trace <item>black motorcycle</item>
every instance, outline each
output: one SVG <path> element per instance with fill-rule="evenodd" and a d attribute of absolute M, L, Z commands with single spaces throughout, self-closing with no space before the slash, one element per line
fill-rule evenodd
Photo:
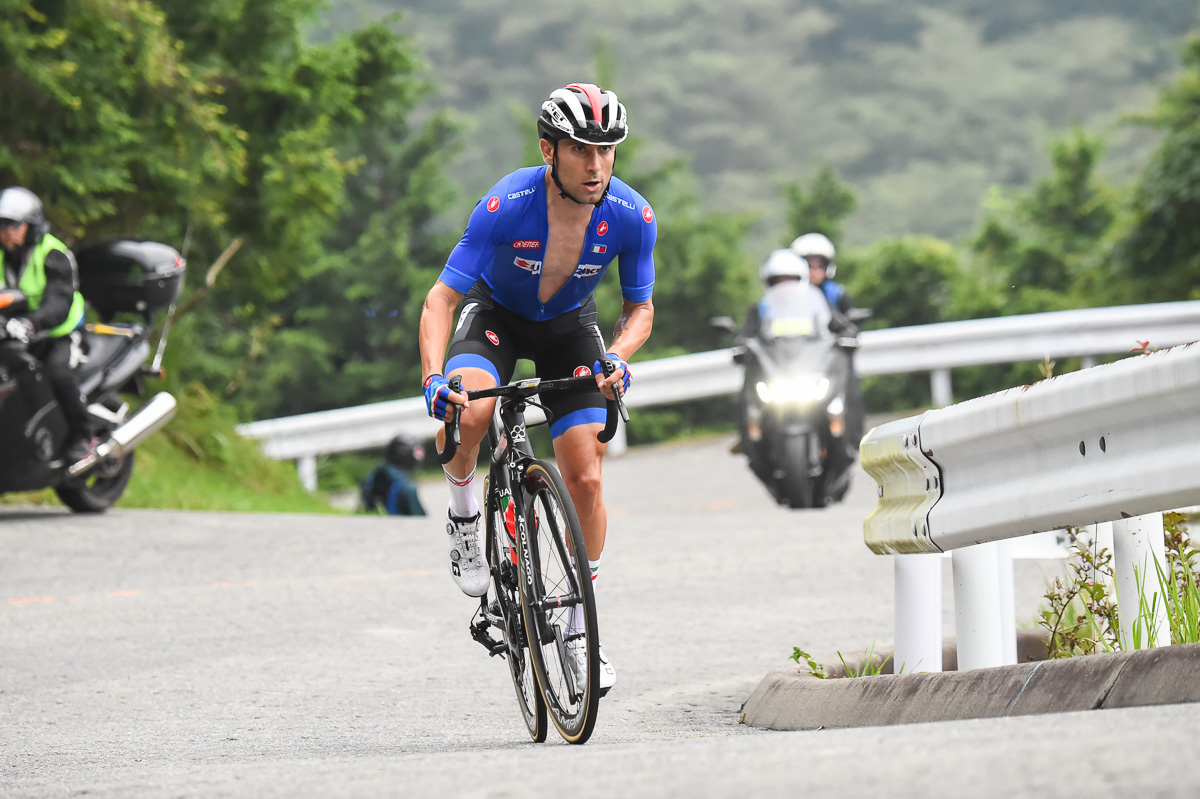
<path fill-rule="evenodd" d="M 169 393 L 158 393 L 132 414 L 123 394 L 145 395 L 145 377 L 162 377 L 161 360 L 170 318 L 169 310 L 153 362 L 150 366 L 153 315 L 172 306 L 180 289 L 185 269 L 184 259 L 170 246 L 154 242 L 122 240 L 89 247 L 77 253 L 81 293 L 104 322 L 86 326 L 80 351 L 83 357 L 74 368 L 100 443 L 95 455 L 71 464 L 64 459 L 67 424 L 39 361 L 29 353 L 27 344 L 11 339 L 0 340 L 0 493 L 53 488 L 65 505 L 78 512 L 100 512 L 112 506 L 127 488 L 134 466 L 134 450 L 174 416 L 177 402 Z M 18 290 L 0 289 L 0 331 L 8 317 L 22 314 L 27 308 L 26 296 Z M 117 321 L 133 317 L 138 321 Z"/>
<path fill-rule="evenodd" d="M 852 373 L 851 354 L 857 346 L 854 323 L 871 315 L 868 309 L 854 309 L 851 318 L 835 317 L 821 291 L 807 282 L 791 281 L 770 288 L 760 303 L 754 330 L 740 330 L 729 316 L 710 320 L 713 326 L 738 334 L 733 351 L 735 361 L 745 367 L 745 380 L 740 402 L 740 448 L 747 456 L 751 469 L 778 503 L 794 508 L 818 508 L 842 499 L 849 487 L 858 444 L 854 436 L 861 426 L 861 410 L 856 378 Z"/>

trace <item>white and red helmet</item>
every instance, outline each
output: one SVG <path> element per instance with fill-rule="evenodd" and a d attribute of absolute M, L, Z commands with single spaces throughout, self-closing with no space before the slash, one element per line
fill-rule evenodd
<path fill-rule="evenodd" d="M 619 102 L 616 94 L 589 83 L 574 83 L 562 88 L 554 90 L 543 104 L 537 123 L 540 137 L 556 142 L 567 137 L 586 144 L 620 144 L 628 135 L 626 108 Z"/>

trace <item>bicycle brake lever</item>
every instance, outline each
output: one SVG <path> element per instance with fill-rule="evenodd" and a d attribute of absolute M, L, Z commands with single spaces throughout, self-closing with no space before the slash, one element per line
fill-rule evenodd
<path fill-rule="evenodd" d="M 621 393 L 616 391 L 614 385 L 613 392 L 617 408 L 623 422 L 628 423 L 629 416 Z M 602 367 L 606 377 L 611 376 L 618 366 L 610 359 L 602 358 Z"/>
<path fill-rule="evenodd" d="M 439 462 L 444 465 L 453 459 L 461 442 L 460 426 L 459 424 L 462 406 L 456 403 L 451 403 L 453 413 L 451 418 L 444 421 L 446 436 L 444 448 L 438 455 Z M 448 383 L 449 388 L 456 393 L 461 393 L 461 375 L 455 375 Z"/>

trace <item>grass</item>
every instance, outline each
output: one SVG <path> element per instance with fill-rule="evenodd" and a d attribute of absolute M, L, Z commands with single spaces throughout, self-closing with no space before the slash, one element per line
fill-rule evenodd
<path fill-rule="evenodd" d="M 1191 544 L 1184 514 L 1164 512 L 1165 568 L 1156 563 L 1159 590 L 1147 599 L 1145 590 L 1139 590 L 1139 608 L 1123 622 L 1128 625 L 1127 643 L 1122 641 L 1122 622 L 1115 598 L 1115 579 L 1111 553 L 1105 548 L 1097 549 L 1073 530 L 1074 553 L 1069 561 L 1067 579 L 1056 578 L 1049 584 L 1045 596 L 1047 603 L 1039 612 L 1038 624 L 1049 632 L 1049 658 L 1062 658 L 1096 653 L 1148 648 L 1157 637 L 1160 601 L 1164 606 L 1172 644 L 1200 643 L 1200 573 L 1196 562 L 1200 554 Z M 1135 572 L 1135 579 L 1142 588 L 1142 577 Z"/>
<path fill-rule="evenodd" d="M 319 495 L 310 494 L 300 485 L 294 462 L 269 460 L 258 451 L 257 444 L 235 433 L 236 420 L 201 386 L 192 384 L 176 395 L 179 405 L 176 418 L 137 450 L 133 477 L 117 507 L 216 511 L 340 513 Z M 52 490 L 0 496 L 0 503 L 60 505 Z"/>

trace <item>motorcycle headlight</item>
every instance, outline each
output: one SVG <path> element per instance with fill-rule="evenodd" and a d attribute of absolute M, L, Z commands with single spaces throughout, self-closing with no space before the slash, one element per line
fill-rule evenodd
<path fill-rule="evenodd" d="M 845 405 L 843 397 L 839 396 L 831 401 L 827 407 L 827 412 L 831 415 L 835 416 L 842 415 L 845 410 Z"/>
<path fill-rule="evenodd" d="M 830 382 L 828 378 L 822 375 L 808 375 L 800 377 L 777 379 L 769 383 L 759 382 L 755 386 L 759 397 L 765 403 L 778 403 L 809 404 L 823 399 L 829 390 Z"/>

